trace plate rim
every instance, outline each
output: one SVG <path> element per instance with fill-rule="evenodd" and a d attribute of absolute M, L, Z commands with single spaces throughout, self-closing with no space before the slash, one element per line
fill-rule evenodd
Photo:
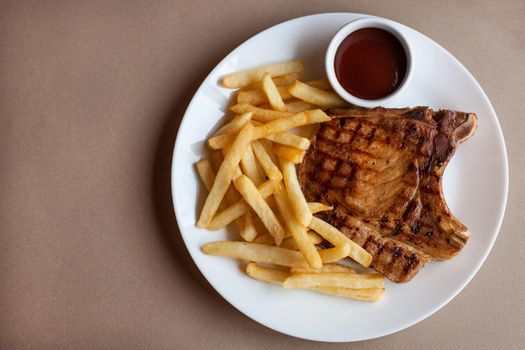
<path fill-rule="evenodd" d="M 503 190 L 503 204 L 497 219 L 496 230 L 478 262 L 459 286 L 451 291 L 450 296 L 434 306 L 427 312 L 415 318 L 400 325 L 378 333 L 372 337 L 357 337 L 351 340 L 337 340 L 303 336 L 279 329 L 251 314 L 246 312 L 220 290 L 207 276 L 207 272 L 201 269 L 191 251 L 188 247 L 188 243 L 179 223 L 178 209 L 175 200 L 176 187 L 175 182 L 176 171 L 175 166 L 177 152 L 180 146 L 179 139 L 184 126 L 187 121 L 186 115 L 196 101 L 198 96 L 204 88 L 206 83 L 210 78 L 239 49 L 250 41 L 280 25 L 309 18 L 336 15 L 355 15 L 360 17 L 376 17 L 391 20 L 387 18 L 363 13 L 347 12 L 326 12 L 297 17 L 275 24 L 259 32 L 245 40 L 233 49 L 219 61 L 201 82 L 184 112 L 174 143 L 170 176 L 172 204 L 178 227 L 186 248 L 198 270 L 221 297 L 241 313 L 258 323 L 274 331 L 298 338 L 321 342 L 344 343 L 375 339 L 399 332 L 412 326 L 428 318 L 441 309 L 459 294 L 471 281 L 484 263 L 491 251 L 496 240 L 499 235 L 505 214 L 508 201 L 509 179 L 509 172 L 508 155 L 504 135 L 496 111 L 482 87 L 466 67 L 450 52 L 431 38 L 415 29 L 400 22 L 394 21 L 422 35 L 459 65 L 468 78 L 479 91 L 487 103 L 491 113 L 496 117 L 496 132 L 501 143 L 500 147 L 503 155 L 503 175 L 504 179 Z"/>

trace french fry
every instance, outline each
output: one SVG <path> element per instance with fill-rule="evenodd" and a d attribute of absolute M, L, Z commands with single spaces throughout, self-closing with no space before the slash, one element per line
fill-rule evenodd
<path fill-rule="evenodd" d="M 351 273 L 355 273 L 357 272 L 353 269 L 349 267 L 342 265 L 338 264 L 334 264 L 328 263 L 330 264 L 323 264 L 323 265 L 320 269 L 306 268 L 291 268 L 290 271 L 292 274 L 307 273 L 324 273 L 328 272 Z"/>
<path fill-rule="evenodd" d="M 229 122 L 223 126 L 218 130 L 215 132 L 214 136 L 217 136 L 227 134 L 233 134 L 238 133 L 247 122 L 251 120 L 253 113 L 251 112 L 247 112 L 249 113 L 245 113 L 238 115 L 237 115 Z"/>
<path fill-rule="evenodd" d="M 242 172 L 239 165 L 238 165 L 233 168 L 233 175 L 232 179 L 235 179 L 242 175 Z M 227 146 L 222 149 L 222 153 L 225 158 L 227 154 L 231 148 L 232 144 L 228 144 Z"/>
<path fill-rule="evenodd" d="M 261 89 L 261 83 L 257 83 L 249 89 L 248 88 L 240 90 L 237 96 L 237 103 L 245 103 L 257 106 L 269 103 L 269 101 L 266 95 Z M 278 90 L 281 97 L 284 101 L 294 98 L 289 92 L 288 90 L 297 79 L 298 75 L 296 74 L 292 74 L 281 77 L 277 77 L 272 79 Z M 317 80 L 307 81 L 306 84 L 313 87 L 323 90 L 327 90 L 331 89 L 330 83 L 325 79 L 319 79 Z M 315 105 L 309 104 L 303 101 L 303 105 L 298 104 L 295 108 L 301 108 L 298 106 L 302 106 L 302 110 L 292 110 L 288 109 L 289 112 L 298 112 L 310 109 L 315 109 Z"/>
<path fill-rule="evenodd" d="M 322 79 L 307 81 L 306 84 L 312 87 L 323 90 L 327 90 L 331 89 L 331 86 L 329 82 L 326 78 L 322 78 Z"/>
<path fill-rule="evenodd" d="M 202 159 L 195 164 L 200 178 L 203 183 L 208 191 L 212 189 L 213 183 L 215 179 L 215 174 L 212 168 L 210 161 L 206 159 Z"/>
<path fill-rule="evenodd" d="M 238 134 L 232 133 L 228 134 L 223 134 L 215 136 L 212 137 L 208 139 L 208 144 L 210 148 L 217 150 L 226 148 L 232 144 Z"/>
<path fill-rule="evenodd" d="M 322 111 L 318 109 L 317 110 L 307 111 L 280 118 L 266 123 L 255 128 L 253 139 L 258 139 L 263 138 L 271 134 L 283 132 L 293 128 L 305 125 L 315 124 L 329 121 L 332 119 Z M 277 112 L 281 114 L 286 112 Z"/>
<path fill-rule="evenodd" d="M 288 112 L 276 111 L 262 108 L 254 106 L 249 104 L 244 103 L 240 103 L 230 107 L 230 110 L 238 114 L 243 113 L 252 112 L 253 114 L 252 119 L 265 123 L 274 120 L 287 117 L 293 116 L 293 114 Z"/>
<path fill-rule="evenodd" d="M 329 206 L 322 203 L 316 202 L 310 202 L 309 201 L 308 206 L 313 215 L 319 212 L 332 210 L 334 208 L 331 206 Z"/>
<path fill-rule="evenodd" d="M 253 209 L 269 232 L 274 237 L 276 245 L 280 245 L 285 234 L 284 229 L 267 203 L 260 194 L 252 181 L 247 177 L 243 175 L 235 180 L 234 183 L 236 188 L 244 199 Z"/>
<path fill-rule="evenodd" d="M 198 227 L 207 227 L 210 223 L 218 208 L 234 176 L 234 170 L 238 165 L 242 156 L 252 140 L 254 128 L 250 123 L 247 123 L 240 132 L 226 156 L 218 171 L 213 185 L 208 195 L 197 224 Z"/>
<path fill-rule="evenodd" d="M 288 161 L 293 163 L 294 164 L 300 164 L 305 156 L 306 152 L 295 148 L 290 147 L 277 144 L 275 144 L 274 147 L 274 151 L 277 156 Z"/>
<path fill-rule="evenodd" d="M 304 101 L 300 100 L 295 100 L 297 101 L 290 102 L 286 104 L 287 111 L 291 113 L 299 113 L 304 111 L 316 109 L 317 107 L 314 105 Z"/>
<path fill-rule="evenodd" d="M 341 107 L 347 104 L 345 101 L 336 94 L 332 92 L 328 92 L 308 85 L 307 84 L 296 81 L 289 90 L 289 93 L 297 98 L 321 107 L 324 108 Z"/>
<path fill-rule="evenodd" d="M 358 289 L 367 288 L 384 288 L 384 278 L 379 274 L 361 274 L 339 273 L 336 272 L 332 273 L 309 273 L 292 275 L 286 279 L 282 286 L 286 289 L 306 289 L 319 287 L 342 288 Z"/>
<path fill-rule="evenodd" d="M 264 179 L 260 172 L 258 168 L 253 150 L 250 144 L 247 148 L 240 161 L 241 168 L 244 174 L 257 186 L 262 183 Z"/>
<path fill-rule="evenodd" d="M 237 104 L 248 104 L 254 106 L 259 106 L 270 102 L 268 100 L 264 92 L 259 89 L 248 89 L 250 90 L 240 91 L 237 95 Z M 287 87 L 283 87 L 279 88 L 287 91 Z M 288 92 L 288 98 L 294 98 Z"/>
<path fill-rule="evenodd" d="M 267 139 L 273 142 L 281 144 L 287 146 L 294 147 L 300 150 L 307 150 L 310 145 L 310 141 L 306 138 L 293 134 L 285 132 L 271 134 L 265 137 Z"/>
<path fill-rule="evenodd" d="M 295 250 L 301 250 L 296 242 L 294 237 L 289 237 L 285 239 L 284 239 L 280 246 L 284 248 Z M 307 231 L 306 234 L 311 244 L 315 245 L 320 243 L 324 240 L 320 236 L 316 234 L 312 231 Z"/>
<path fill-rule="evenodd" d="M 253 139 L 255 140 L 267 137 L 272 134 L 284 132 L 290 129 L 300 126 L 314 124 L 328 121 L 331 119 L 325 113 L 320 110 L 312 110 L 286 116 L 255 127 Z M 207 142 L 212 149 L 223 149 L 232 144 L 236 136 L 235 134 L 225 134 L 212 137 Z M 265 110 L 274 113 L 289 113 L 285 112 L 281 112 Z"/>
<path fill-rule="evenodd" d="M 277 76 L 272 77 L 274 84 L 278 87 L 286 86 L 291 84 L 300 78 L 298 73 L 288 73 L 288 74 Z"/>
<path fill-rule="evenodd" d="M 286 112 L 286 106 L 281 96 L 279 91 L 268 73 L 265 73 L 262 79 L 262 88 L 270 104 L 274 110 Z"/>
<path fill-rule="evenodd" d="M 275 241 L 272 235 L 268 233 L 266 233 L 258 236 L 251 242 L 256 243 L 268 245 L 274 245 L 275 243 Z"/>
<path fill-rule="evenodd" d="M 278 157 L 275 154 L 273 150 L 273 143 L 270 141 L 266 139 L 261 139 L 258 141 L 262 144 L 273 163 L 278 165 L 279 163 Z"/>
<path fill-rule="evenodd" d="M 288 62 L 284 62 L 266 65 L 230 74 L 225 76 L 222 81 L 224 87 L 229 88 L 240 88 L 252 85 L 260 81 L 265 73 L 267 73 L 272 77 L 280 76 L 291 73 L 300 73 L 304 68 L 304 63 L 301 61 L 290 61 Z"/>
<path fill-rule="evenodd" d="M 300 78 L 298 73 L 289 73 L 284 75 L 273 77 L 272 78 L 272 79 L 274 83 L 277 87 L 285 87 L 286 85 L 286 89 L 288 89 L 290 85 Z M 261 86 L 261 82 L 260 81 L 252 85 L 241 88 L 237 91 L 241 92 L 257 90 L 261 91 L 260 90 Z"/>
<path fill-rule="evenodd" d="M 238 229 L 240 236 L 246 241 L 252 241 L 258 234 L 253 219 L 251 212 L 247 211 L 245 214 L 235 219 L 234 221 Z M 226 203 L 223 201 L 219 207 L 222 213 L 224 204 L 232 204 L 242 200 L 241 196 L 235 189 L 231 183 L 225 195 Z M 215 169 L 219 169 L 223 161 L 223 157 L 221 152 L 216 152 L 212 154 L 211 161 Z M 234 179 L 242 174 L 238 165 L 235 169 Z M 213 225 L 214 220 L 211 221 L 210 225 Z"/>
<path fill-rule="evenodd" d="M 316 217 L 312 217 L 309 227 L 313 230 L 319 234 L 329 242 L 335 246 L 345 245 L 345 243 L 350 245 L 351 249 L 349 256 L 354 260 L 360 264 L 365 267 L 369 266 L 372 260 L 372 255 L 360 246 L 351 240 L 336 228 L 328 223 Z M 283 171 L 284 177 L 286 181 L 286 176 Z"/>
<path fill-rule="evenodd" d="M 356 289 L 323 287 L 315 287 L 310 290 L 330 295 L 365 301 L 378 301 L 384 293 L 384 288 L 378 288 Z M 290 273 L 280 269 L 264 267 L 257 265 L 256 263 L 250 262 L 246 268 L 246 273 L 251 277 L 260 281 L 276 284 L 282 286 L 285 280 L 290 277 Z"/>
<path fill-rule="evenodd" d="M 300 224 L 293 210 L 286 190 L 284 189 L 273 194 L 278 208 L 283 218 L 286 218 L 285 223 L 295 242 L 310 267 L 315 268 L 320 268 L 322 265 L 322 261 L 314 245 L 310 240 L 307 234 L 306 228 Z M 286 180 L 286 175 L 285 176 L 285 182 Z"/>
<path fill-rule="evenodd" d="M 219 241 L 205 244 L 202 248 L 203 253 L 209 255 L 215 255 L 251 261 L 258 263 L 264 263 L 273 264 L 290 267 L 306 267 L 308 266 L 301 253 L 297 251 L 290 250 L 274 246 L 254 243 L 227 241 Z"/>
<path fill-rule="evenodd" d="M 246 267 L 246 273 L 251 277 L 258 280 L 275 284 L 282 285 L 285 279 L 289 277 L 290 273 L 286 271 L 278 269 L 272 268 L 263 267 L 256 264 L 257 263 L 249 262 Z"/>
<path fill-rule="evenodd" d="M 251 242 L 258 234 L 252 213 L 249 211 L 239 218 L 241 225 L 239 232 L 241 238 L 248 242 Z"/>
<path fill-rule="evenodd" d="M 380 299 L 385 292 L 385 288 L 373 288 L 357 289 L 341 288 L 321 287 L 317 287 L 312 289 L 313 290 L 329 295 L 364 301 L 376 301 Z"/>
<path fill-rule="evenodd" d="M 342 244 L 344 245 L 335 246 L 331 248 L 323 249 L 319 251 L 319 254 L 322 260 L 323 264 L 328 263 L 333 263 L 338 261 L 346 257 L 350 254 L 351 248 L 349 244 Z"/>
<path fill-rule="evenodd" d="M 281 167 L 283 174 L 286 191 L 293 211 L 300 224 L 306 227 L 312 220 L 312 215 L 300 186 L 297 176 L 295 165 L 291 162 L 281 158 L 280 161 Z"/>
<path fill-rule="evenodd" d="M 229 204 L 235 203 L 240 200 L 242 199 L 238 193 L 235 189 L 233 185 L 230 185 L 225 195 L 226 202 Z M 220 167 L 224 159 L 221 153 L 219 152 L 215 152 L 211 157 L 211 162 L 214 169 L 218 170 Z M 236 167 L 234 171 L 235 172 L 234 177 L 235 178 L 243 174 L 241 172 L 239 168 L 240 167 Z"/>
<path fill-rule="evenodd" d="M 278 167 L 273 161 L 260 140 L 256 140 L 252 142 L 252 148 L 256 158 L 263 169 L 268 178 L 272 180 L 279 181 L 282 179 L 282 174 Z"/>
<path fill-rule="evenodd" d="M 233 204 L 229 207 L 215 216 L 208 226 L 208 230 L 217 230 L 226 226 L 230 223 L 236 219 L 249 212 L 250 208 L 249 204 L 245 200 L 241 199 Z M 281 189 L 281 182 L 269 180 L 261 184 L 258 188 L 258 192 L 260 197 L 264 198 L 268 197 Z"/>

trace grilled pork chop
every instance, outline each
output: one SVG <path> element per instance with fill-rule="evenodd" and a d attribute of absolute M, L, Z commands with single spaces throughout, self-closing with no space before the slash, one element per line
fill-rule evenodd
<path fill-rule="evenodd" d="M 468 229 L 452 215 L 445 202 L 442 191 L 442 175 L 447 164 L 458 145 L 472 135 L 477 125 L 476 114 L 446 110 L 434 111 L 426 106 L 402 109 L 362 108 L 328 110 L 333 120 L 318 126 L 313 135 L 310 147 L 299 169 L 299 179 L 307 201 L 318 201 L 335 206 L 333 211 L 317 214 L 323 219 L 332 224 L 374 256 L 371 267 L 395 282 L 408 282 L 431 259 L 450 259 L 465 245 L 469 235 Z"/>

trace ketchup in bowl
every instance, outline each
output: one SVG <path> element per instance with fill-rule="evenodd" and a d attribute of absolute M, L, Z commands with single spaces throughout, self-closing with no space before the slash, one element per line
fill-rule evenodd
<path fill-rule="evenodd" d="M 343 40 L 336 51 L 334 65 L 336 77 L 340 84 L 347 92 L 356 97 L 367 100 L 376 100 L 387 96 L 394 92 L 404 80 L 407 68 L 407 57 L 402 44 L 394 35 L 387 31 L 377 28 L 363 28 L 353 32 Z"/>

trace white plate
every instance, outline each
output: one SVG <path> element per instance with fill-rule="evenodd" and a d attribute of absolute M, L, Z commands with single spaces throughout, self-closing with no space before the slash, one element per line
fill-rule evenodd
<path fill-rule="evenodd" d="M 210 283 L 229 303 L 254 320 L 277 331 L 305 339 L 334 342 L 363 340 L 383 336 L 406 328 L 426 318 L 441 308 L 463 289 L 478 270 L 488 254 L 495 240 L 503 218 L 508 188 L 508 166 L 503 136 L 495 113 L 488 99 L 474 78 L 453 56 L 435 42 L 416 31 L 404 26 L 400 27 L 414 48 L 415 71 L 409 92 L 386 107 L 423 105 L 478 113 L 479 127 L 472 138 L 460 146 L 447 168 L 444 180 L 444 193 L 450 208 L 456 217 L 470 229 L 472 236 L 460 254 L 450 261 L 430 263 L 408 284 L 386 283 L 386 296 L 377 303 L 358 302 L 304 291 L 284 291 L 280 287 L 256 281 L 246 276 L 237 261 L 225 258 L 205 255 L 199 249 L 206 242 L 227 239 L 226 231 L 211 232 L 193 227 L 204 196 L 193 164 L 203 156 L 205 140 L 222 121 L 232 91 L 219 87 L 220 77 L 228 73 L 268 63 L 292 59 L 304 59 L 307 65 L 307 73 L 311 78 L 324 76 L 323 63 L 325 50 L 333 34 L 346 23 L 366 15 L 347 13 L 328 13 L 299 18 L 279 24 L 256 35 L 234 50 L 216 66 L 197 91 L 187 110 L 180 126 L 174 151 L 172 170 L 172 194 L 178 224 L 188 250 L 200 270 Z"/>

